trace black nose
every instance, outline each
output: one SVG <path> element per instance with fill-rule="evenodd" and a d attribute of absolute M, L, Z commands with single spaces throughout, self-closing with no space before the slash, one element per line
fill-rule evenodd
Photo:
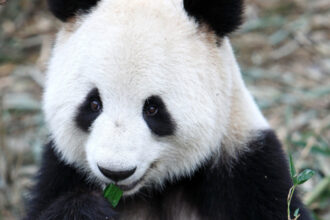
<path fill-rule="evenodd" d="M 116 182 L 123 180 L 127 178 L 133 174 L 135 172 L 136 168 L 130 170 L 114 171 L 106 169 L 100 166 L 98 166 L 99 169 L 103 175 L 107 177 Z"/>

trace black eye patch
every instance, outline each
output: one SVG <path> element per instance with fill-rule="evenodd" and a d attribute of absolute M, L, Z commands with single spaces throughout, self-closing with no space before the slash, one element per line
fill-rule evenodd
<path fill-rule="evenodd" d="M 158 96 L 150 96 L 145 102 L 143 108 L 143 117 L 151 131 L 155 134 L 159 136 L 166 136 L 173 135 L 175 131 L 175 123 L 172 119 L 171 116 L 167 110 L 165 105 L 161 98 Z"/>
<path fill-rule="evenodd" d="M 94 88 L 89 92 L 84 101 L 80 106 L 77 113 L 75 120 L 76 123 L 79 128 L 86 132 L 88 132 L 89 129 L 98 116 L 101 114 L 102 110 L 102 104 L 98 89 Z"/>

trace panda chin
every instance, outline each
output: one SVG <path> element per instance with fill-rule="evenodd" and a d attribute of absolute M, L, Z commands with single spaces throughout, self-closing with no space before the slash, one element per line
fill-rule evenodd
<path fill-rule="evenodd" d="M 123 190 L 124 194 L 126 195 L 130 195 L 135 193 L 141 186 L 142 178 L 141 179 L 134 182 L 130 184 L 126 185 L 121 184 L 117 184 L 118 187 L 122 190 Z"/>
<path fill-rule="evenodd" d="M 122 191 L 123 189 L 123 196 L 129 196 L 133 195 L 138 192 L 141 187 L 142 189 L 142 185 L 140 180 L 139 182 L 136 182 L 129 185 L 117 185 Z"/>

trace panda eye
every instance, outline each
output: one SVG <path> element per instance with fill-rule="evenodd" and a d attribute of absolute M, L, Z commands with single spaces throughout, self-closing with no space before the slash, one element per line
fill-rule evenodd
<path fill-rule="evenodd" d="M 95 99 L 91 101 L 90 104 L 90 108 L 93 112 L 97 112 L 101 110 L 102 107 L 100 101 L 96 99 Z"/>
<path fill-rule="evenodd" d="M 175 131 L 175 123 L 172 119 L 171 115 L 168 111 L 164 102 L 160 96 L 155 96 L 155 95 L 146 99 L 143 108 L 143 117 L 146 123 L 152 132 L 157 135 L 162 137 L 164 136 L 173 135 Z"/>
<path fill-rule="evenodd" d="M 102 112 L 103 105 L 101 99 L 100 94 L 97 88 L 93 88 L 87 95 L 85 99 L 80 105 L 77 110 L 75 120 L 77 127 L 86 132 L 88 132 L 93 123 L 98 117 Z"/>
<path fill-rule="evenodd" d="M 155 116 L 158 112 L 158 107 L 155 105 L 149 105 L 151 106 L 147 106 L 145 111 L 146 115 L 150 117 Z"/>

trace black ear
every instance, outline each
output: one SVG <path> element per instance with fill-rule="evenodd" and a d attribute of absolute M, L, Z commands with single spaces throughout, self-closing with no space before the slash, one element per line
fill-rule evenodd
<path fill-rule="evenodd" d="M 65 22 L 66 21 L 70 18 L 75 16 L 77 13 L 81 13 L 86 12 L 90 9 L 96 5 L 99 0 L 48 0 L 49 9 L 56 17 Z"/>
<path fill-rule="evenodd" d="M 205 23 L 209 25 L 216 33 L 220 37 L 227 35 L 235 30 L 239 27 L 242 22 L 243 7 L 243 0 L 184 0 L 184 7 L 188 14 L 189 15 L 195 18 L 198 23 Z"/>

